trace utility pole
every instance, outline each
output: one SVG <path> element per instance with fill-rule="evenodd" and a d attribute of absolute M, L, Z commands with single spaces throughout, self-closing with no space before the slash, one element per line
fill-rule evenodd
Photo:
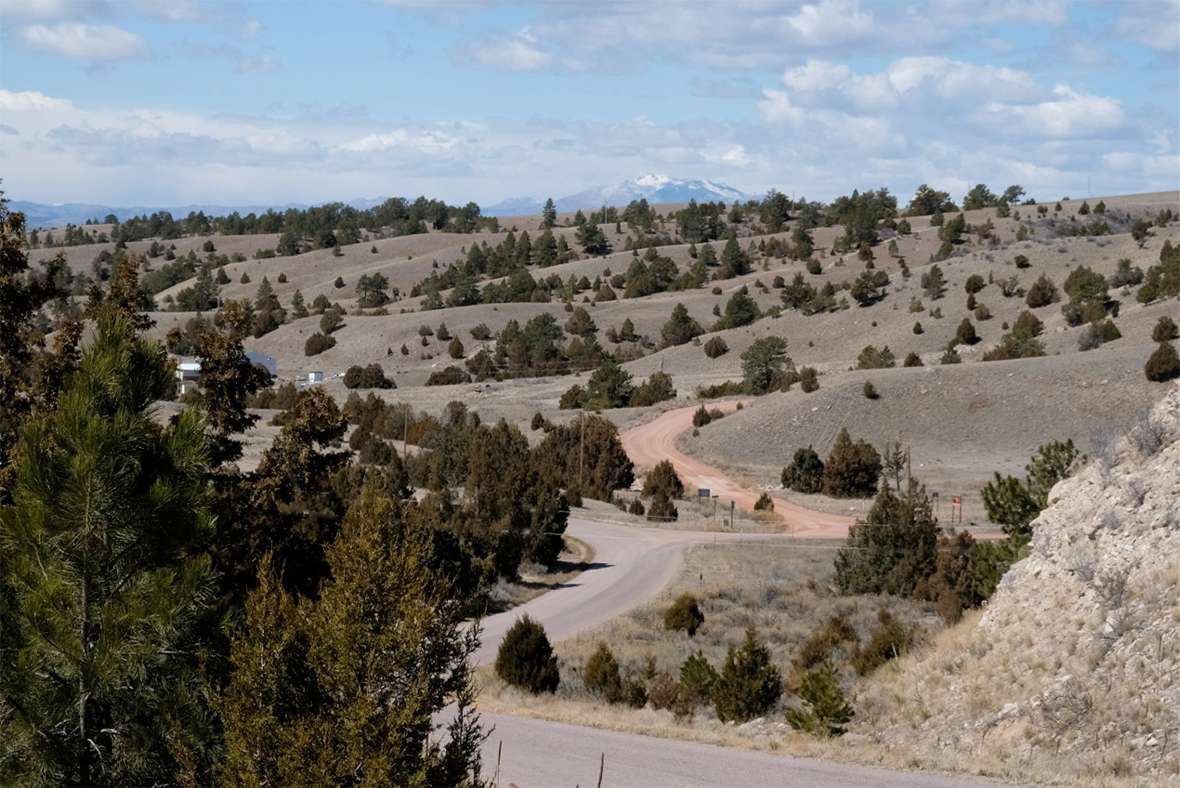
<path fill-rule="evenodd" d="M 584 481 L 584 434 L 586 418 L 584 414 L 580 419 L 580 434 L 579 457 L 579 494 L 581 494 Z"/>

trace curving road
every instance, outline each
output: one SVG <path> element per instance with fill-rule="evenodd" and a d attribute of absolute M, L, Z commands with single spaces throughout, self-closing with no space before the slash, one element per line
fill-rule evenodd
<path fill-rule="evenodd" d="M 495 728 L 483 747 L 483 761 L 488 777 L 499 766 L 497 785 L 527 787 L 596 785 L 601 764 L 603 787 L 688 788 L 787 786 L 802 788 L 869 786 L 964 788 L 997 784 L 980 778 L 893 771 L 638 735 L 501 714 L 481 713 L 484 723 Z M 849 518 L 814 512 L 776 498 L 775 505 L 791 532 L 778 534 L 720 533 L 656 529 L 571 517 L 566 532 L 592 546 L 594 563 L 570 582 L 513 609 L 482 620 L 482 643 L 473 660 L 476 664 L 490 665 L 509 626 L 526 614 L 544 625 L 551 640 L 565 639 L 629 611 L 656 595 L 680 571 L 684 549 L 693 544 L 787 540 L 796 536 L 821 537 L 846 535 Z M 674 438 L 691 424 L 692 408 L 672 411 L 623 435 L 624 445 L 635 464 L 649 467 L 669 458 L 683 479 L 752 508 L 756 495 L 711 467 L 677 451 Z"/>
<path fill-rule="evenodd" d="M 629 611 L 658 593 L 680 570 L 683 548 L 693 544 L 782 539 L 784 535 L 703 532 L 645 528 L 571 517 L 566 531 L 569 535 L 590 544 L 594 552 L 593 564 L 563 587 L 549 591 L 513 609 L 485 618 L 482 623 L 482 644 L 474 659 L 477 664 L 489 664 L 493 661 L 503 636 L 515 621 L 526 614 L 544 625 L 551 640 L 562 640 Z"/>
<path fill-rule="evenodd" d="M 683 481 L 697 488 L 707 488 L 723 499 L 735 501 L 739 508 L 751 512 L 760 494 L 727 477 L 722 471 L 683 453 L 675 446 L 678 436 L 692 427 L 692 418 L 696 408 L 688 407 L 667 411 L 652 421 L 628 430 L 620 435 L 623 447 L 636 466 L 650 468 L 663 460 L 669 460 Z M 842 515 L 814 511 L 772 494 L 775 511 L 791 534 L 816 538 L 844 538 L 854 518 Z M 736 408 L 738 401 L 717 403 L 716 407 L 730 412 Z M 743 406 L 752 401 L 744 400 Z"/>

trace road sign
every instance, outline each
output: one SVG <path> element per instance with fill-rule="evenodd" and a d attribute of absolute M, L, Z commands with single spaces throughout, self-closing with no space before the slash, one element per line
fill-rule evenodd
<path fill-rule="evenodd" d="M 698 490 L 698 497 L 703 499 L 711 497 L 711 490 L 708 488 L 702 488 Z"/>

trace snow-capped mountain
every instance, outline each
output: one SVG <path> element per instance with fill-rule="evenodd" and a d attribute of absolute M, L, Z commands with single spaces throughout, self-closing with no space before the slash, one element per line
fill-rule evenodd
<path fill-rule="evenodd" d="M 659 174 L 647 174 L 610 186 L 596 187 L 554 200 L 558 211 L 569 211 L 593 209 L 603 206 L 623 207 L 633 200 L 644 198 L 650 203 L 685 203 L 692 199 L 702 201 L 723 201 L 727 203 L 748 200 L 750 196 L 728 185 L 711 180 L 677 179 Z M 508 199 L 482 209 L 485 216 L 530 215 L 540 213 L 544 199 L 526 197 Z"/>

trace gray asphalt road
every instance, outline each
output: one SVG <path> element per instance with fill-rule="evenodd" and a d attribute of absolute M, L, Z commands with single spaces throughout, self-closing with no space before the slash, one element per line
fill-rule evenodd
<path fill-rule="evenodd" d="M 603 787 L 638 786 L 645 788 L 790 786 L 794 788 L 841 786 L 935 786 L 955 788 L 996 784 L 989 781 L 964 777 L 896 772 L 597 729 L 498 714 L 483 714 L 484 722 L 496 728 L 484 747 L 483 762 L 488 776 L 496 769 L 498 747 L 503 746 L 498 785 L 524 788 L 595 787 L 601 758 L 605 756 Z M 542 623 L 553 641 L 564 639 L 630 610 L 660 591 L 680 569 L 683 550 L 687 545 L 716 542 L 780 540 L 784 535 L 691 532 L 640 528 L 571 518 L 567 533 L 591 545 L 595 552 L 594 565 L 565 587 L 545 593 L 522 606 L 483 620 L 483 641 L 475 660 L 478 664 L 491 664 L 506 630 L 525 613 Z"/>
<path fill-rule="evenodd" d="M 644 528 L 571 518 L 566 529 L 568 534 L 591 545 L 595 554 L 592 567 L 579 575 L 565 587 L 550 591 L 514 609 L 483 619 L 482 644 L 474 659 L 479 664 L 491 664 L 507 629 L 525 613 L 542 623 L 552 641 L 564 639 L 632 609 L 660 591 L 680 568 L 683 548 L 692 544 L 741 541 L 765 541 L 786 538 L 782 535 L 696 532 Z"/>
<path fill-rule="evenodd" d="M 845 788 L 871 786 L 881 788 L 974 788 L 998 785 L 988 780 L 957 776 L 899 772 L 713 746 L 705 744 L 641 736 L 510 716 L 485 714 L 482 719 L 496 728 L 484 746 L 483 761 L 488 777 L 495 773 L 498 749 L 502 745 L 498 785 L 537 788 L 593 787 L 597 784 L 600 762 L 603 757 L 602 788 L 769 788 L 775 786 L 795 788 Z"/>

